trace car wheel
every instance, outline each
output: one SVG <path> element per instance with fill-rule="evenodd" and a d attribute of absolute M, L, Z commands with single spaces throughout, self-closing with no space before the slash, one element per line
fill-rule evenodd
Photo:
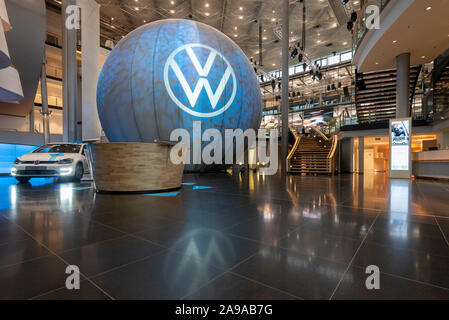
<path fill-rule="evenodd" d="M 82 164 L 80 163 L 79 162 L 76 166 L 75 170 L 75 174 L 73 178 L 74 182 L 79 182 L 82 178 L 84 174 L 84 169 Z"/>
<path fill-rule="evenodd" d="M 17 177 L 16 180 L 20 183 L 26 183 L 30 181 L 30 178 L 26 177 Z"/>

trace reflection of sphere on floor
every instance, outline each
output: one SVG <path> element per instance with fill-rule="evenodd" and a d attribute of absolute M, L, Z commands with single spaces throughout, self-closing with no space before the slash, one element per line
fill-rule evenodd
<path fill-rule="evenodd" d="M 260 126 L 262 104 L 260 88 L 254 69 L 241 49 L 229 38 L 217 30 L 204 24 L 188 20 L 170 19 L 155 22 L 143 26 L 132 32 L 118 43 L 107 59 L 100 76 L 97 95 L 99 116 L 108 139 L 112 142 L 152 142 L 156 139 L 163 140 L 170 140 L 170 134 L 174 129 L 181 128 L 188 130 L 192 137 L 193 120 L 201 121 L 202 131 L 213 128 L 222 132 L 223 138 L 225 129 L 256 129 Z"/>

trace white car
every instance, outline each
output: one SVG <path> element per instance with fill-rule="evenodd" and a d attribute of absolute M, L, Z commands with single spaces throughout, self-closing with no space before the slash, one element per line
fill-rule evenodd
<path fill-rule="evenodd" d="M 85 173 L 89 172 L 89 162 L 86 156 L 87 144 L 61 143 L 52 143 L 43 146 L 30 153 L 24 155 L 16 159 L 11 170 L 11 175 L 15 177 L 20 182 L 27 182 L 32 178 L 52 177 L 67 178 L 75 181 L 79 181 Z"/>

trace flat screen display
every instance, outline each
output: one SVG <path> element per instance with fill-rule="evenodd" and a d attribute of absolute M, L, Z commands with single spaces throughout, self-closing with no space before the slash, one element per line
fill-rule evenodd
<path fill-rule="evenodd" d="M 392 121 L 391 128 L 391 160 L 391 170 L 396 171 L 408 171 L 410 168 L 410 120 L 397 120 Z"/>

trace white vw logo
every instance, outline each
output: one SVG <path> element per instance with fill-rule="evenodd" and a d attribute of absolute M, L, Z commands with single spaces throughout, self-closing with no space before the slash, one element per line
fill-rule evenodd
<path fill-rule="evenodd" d="M 218 51 L 208 46 L 201 44 L 188 44 L 178 48 L 169 56 L 164 69 L 164 80 L 167 91 L 169 95 L 179 108 L 192 115 L 199 117 L 213 117 L 221 114 L 227 110 L 231 105 L 235 98 L 237 90 L 237 83 L 234 71 L 227 59 Z M 230 99 L 224 106 L 218 110 L 208 113 L 200 112 L 193 110 L 197 103 L 200 94 L 204 87 L 208 97 L 213 111 L 215 110 L 220 99 L 231 77 L 233 82 L 233 91 Z M 175 59 L 176 55 L 181 52 L 186 53 L 190 59 L 200 78 L 197 83 L 193 91 Z M 208 80 L 209 74 L 218 55 L 225 63 L 227 67 L 215 92 L 214 93 Z M 170 85 L 169 78 L 169 74 L 170 66 L 175 74 L 190 104 L 190 108 L 183 104 L 175 95 Z M 206 64 L 202 66 L 192 48 L 203 48 L 210 51 Z"/>

